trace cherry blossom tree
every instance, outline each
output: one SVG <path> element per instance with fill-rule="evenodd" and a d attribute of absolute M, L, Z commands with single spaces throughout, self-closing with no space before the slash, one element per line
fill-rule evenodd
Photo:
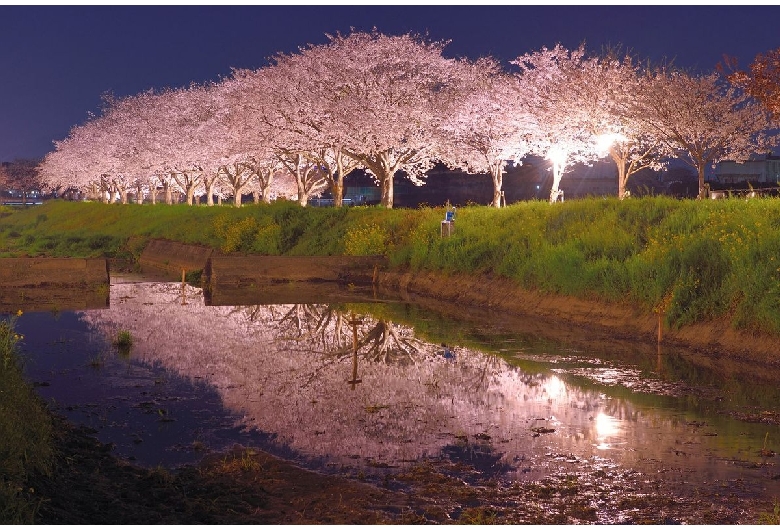
<path fill-rule="evenodd" d="M 302 137 L 293 130 L 289 113 L 305 112 L 306 105 L 297 110 L 296 104 L 286 106 L 283 94 L 287 94 L 288 74 L 277 68 L 266 67 L 256 70 L 235 69 L 230 78 L 221 81 L 219 89 L 222 104 L 227 109 L 226 118 L 227 141 L 223 145 L 225 152 L 230 154 L 249 180 L 247 184 L 258 199 L 269 203 L 273 195 L 298 199 L 303 204 L 307 203 L 309 194 L 320 192 L 324 184 L 307 154 L 308 145 L 301 141 Z M 290 189 L 291 183 L 295 188 L 294 192 Z"/>
<path fill-rule="evenodd" d="M 272 91 L 272 103 L 266 109 L 272 111 L 265 118 L 275 129 L 285 131 L 286 150 L 298 152 L 321 170 L 316 178 L 323 179 L 334 200 L 334 206 L 340 207 L 343 203 L 344 177 L 361 165 L 358 161 L 346 155 L 343 131 L 331 124 L 337 104 L 344 96 L 329 80 L 335 73 L 332 69 L 340 69 L 340 63 L 333 60 L 331 48 L 321 46 L 304 49 L 299 53 L 288 55 L 281 54 L 276 57 L 274 66 L 268 69 L 272 73 L 275 85 L 283 87 Z M 318 181 L 317 187 L 323 187 Z"/>
<path fill-rule="evenodd" d="M 59 193 L 69 188 L 74 188 L 89 193 L 91 185 L 95 183 L 94 175 L 84 178 L 85 174 L 75 154 L 75 150 L 69 144 L 74 143 L 70 137 L 60 141 L 54 141 L 55 149 L 45 156 L 39 167 L 44 188 L 53 193 Z M 95 192 L 94 197 L 99 196 Z"/>
<path fill-rule="evenodd" d="M 7 164 L 4 169 L 4 178 L 0 175 L 0 187 L 4 184 L 10 188 L 21 193 L 25 203 L 30 192 L 42 190 L 42 184 L 39 167 L 40 160 L 19 158 Z"/>
<path fill-rule="evenodd" d="M 207 87 L 195 85 L 185 89 L 170 90 L 160 94 L 157 104 L 158 117 L 156 130 L 157 140 L 153 147 L 156 167 L 165 170 L 185 195 L 187 204 L 193 205 L 196 192 L 203 192 L 204 176 L 215 178 L 219 167 L 214 157 L 213 142 L 208 140 L 208 122 L 213 110 Z"/>
<path fill-rule="evenodd" d="M 769 114 L 758 102 L 737 88 L 728 84 L 722 76 L 716 73 L 705 75 L 691 75 L 681 71 L 660 68 L 648 74 L 645 80 L 646 90 L 641 100 L 641 114 L 648 125 L 661 140 L 661 145 L 670 156 L 679 156 L 698 172 L 699 191 L 698 198 L 706 197 L 705 176 L 706 167 L 723 160 L 745 161 L 755 154 L 765 152 L 775 143 L 775 139 L 767 134 L 770 127 Z"/>
<path fill-rule="evenodd" d="M 588 130 L 596 140 L 597 151 L 608 154 L 615 163 L 618 171 L 618 198 L 623 199 L 626 194 L 626 185 L 631 176 L 646 168 L 661 169 L 662 159 L 658 146 L 658 140 L 641 116 L 642 109 L 635 104 L 641 97 L 645 88 L 639 66 L 630 54 L 621 55 L 619 50 L 613 48 L 602 56 L 582 63 L 579 71 L 574 71 L 570 82 L 582 111 L 583 120 Z"/>
<path fill-rule="evenodd" d="M 320 145 L 334 149 L 334 153 L 342 153 L 373 175 L 381 189 L 381 204 L 386 207 L 393 206 L 393 176 L 402 169 L 413 183 L 422 185 L 425 173 L 437 157 L 437 128 L 455 99 L 457 61 L 443 57 L 444 42 L 429 43 L 414 35 L 387 36 L 375 31 L 371 33 L 353 33 L 348 36 L 331 36 L 329 43 L 300 50 L 300 55 L 309 60 L 307 64 L 318 64 L 316 80 L 320 85 L 313 107 L 321 113 Z M 309 129 L 317 129 L 318 124 L 311 123 Z"/>
<path fill-rule="evenodd" d="M 260 202 L 269 203 L 275 198 L 294 199 L 297 195 L 297 185 L 277 157 L 270 155 L 265 158 L 252 156 L 246 159 L 242 164 L 252 173 L 252 189 L 256 204 Z"/>
<path fill-rule="evenodd" d="M 131 190 L 135 193 L 137 202 L 142 203 L 145 194 L 149 189 L 149 164 L 146 158 L 147 149 L 142 132 L 143 123 L 139 118 L 139 113 L 144 102 L 150 94 L 143 94 L 139 97 L 132 97 L 117 99 L 107 96 L 102 116 L 97 121 L 103 144 L 100 151 L 108 170 L 104 173 L 109 179 L 115 192 L 120 194 L 122 204 L 128 203 L 128 195 Z"/>
<path fill-rule="evenodd" d="M 239 208 L 242 204 L 242 193 L 249 187 L 254 174 L 244 163 L 238 162 L 230 164 L 225 164 L 220 167 L 219 175 L 225 185 L 230 191 L 234 199 L 234 205 Z"/>
<path fill-rule="evenodd" d="M 94 117 L 82 125 L 72 128 L 67 138 L 55 143 L 55 150 L 46 156 L 40 167 L 47 188 L 53 191 L 73 187 L 84 190 L 94 190 L 103 202 L 112 202 L 117 192 L 117 180 L 113 177 L 117 172 L 117 160 L 113 152 L 114 142 L 110 137 L 107 121 L 100 118 Z"/>
<path fill-rule="evenodd" d="M 497 62 L 491 59 L 483 59 L 468 67 L 462 68 L 464 82 L 470 86 L 469 93 L 445 119 L 441 127 L 441 145 L 443 159 L 449 166 L 463 168 L 472 173 L 488 173 L 492 176 L 493 188 L 492 206 L 501 207 L 503 175 L 508 161 L 520 162 L 530 149 L 528 140 L 538 125 L 532 115 L 525 110 L 525 96 L 518 80 L 503 72 Z"/>
<path fill-rule="evenodd" d="M 527 95 L 526 108 L 540 125 L 531 139 L 531 152 L 549 158 L 553 164 L 553 183 L 550 195 L 550 203 L 558 201 L 562 195 L 559 187 L 562 176 L 568 166 L 578 162 L 588 163 L 599 158 L 597 143 L 588 125 L 588 115 L 579 98 L 575 83 L 581 70 L 588 67 L 594 59 L 586 58 L 584 45 L 573 52 L 558 44 L 553 49 L 543 48 L 537 52 L 523 55 L 511 62 L 519 68 L 518 78 Z"/>

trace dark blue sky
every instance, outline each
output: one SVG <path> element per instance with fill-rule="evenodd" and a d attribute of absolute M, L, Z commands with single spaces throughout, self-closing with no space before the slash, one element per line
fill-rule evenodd
<path fill-rule="evenodd" d="M 434 5 L 424 6 L 285 6 L 120 6 L 0 6 L 0 162 L 19 157 L 40 157 L 54 148 L 52 142 L 66 137 L 71 127 L 81 123 L 99 109 L 101 94 L 108 91 L 123 97 L 151 88 L 176 87 L 229 75 L 231 67 L 260 68 L 277 52 L 294 52 L 300 45 L 325 43 L 327 33 L 377 29 L 386 34 L 427 33 L 433 40 L 451 39 L 446 55 L 476 57 L 491 55 L 504 61 L 558 43 L 573 49 L 584 41 L 591 51 L 618 44 L 649 60 L 673 59 L 676 65 L 710 72 L 725 53 L 739 58 L 742 65 L 748 65 L 757 53 L 780 47 L 777 25 L 780 6 L 496 6 L 483 7 Z"/>

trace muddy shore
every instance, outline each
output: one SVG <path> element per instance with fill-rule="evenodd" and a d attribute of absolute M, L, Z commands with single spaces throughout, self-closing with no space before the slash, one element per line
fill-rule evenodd
<path fill-rule="evenodd" d="M 253 448 L 236 447 L 228 453 L 207 455 L 199 465 L 172 470 L 140 468 L 111 456 L 111 446 L 98 442 L 88 428 L 72 426 L 57 418 L 55 428 L 57 456 L 52 474 L 31 476 L 22 495 L 35 508 L 34 524 L 585 524 L 748 524 L 770 521 L 775 506 L 751 485 L 735 482 L 696 484 L 682 471 L 669 466 L 650 476 L 630 470 L 607 470 L 578 465 L 576 472 L 553 475 L 541 481 L 504 483 L 454 463 L 421 463 L 405 471 L 388 475 L 384 483 L 376 484 L 308 471 Z"/>

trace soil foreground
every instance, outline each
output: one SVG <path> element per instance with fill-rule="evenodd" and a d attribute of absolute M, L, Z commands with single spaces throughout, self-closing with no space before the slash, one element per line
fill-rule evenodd
<path fill-rule="evenodd" d="M 88 430 L 55 418 L 57 458 L 50 476 L 31 476 L 24 495 L 36 510 L 35 524 L 409 524 L 413 523 L 528 524 L 616 523 L 627 524 L 742 524 L 778 521 L 777 504 L 772 495 L 740 481 L 697 485 L 684 470 L 666 467 L 651 477 L 631 470 L 591 469 L 587 463 L 574 463 L 574 471 L 549 477 L 543 481 L 505 483 L 474 470 L 443 462 L 420 463 L 406 471 L 388 474 L 383 482 L 375 483 L 307 471 L 254 448 L 235 447 L 230 453 L 206 456 L 199 465 L 172 470 L 140 468 L 114 458 L 110 446 L 99 443 Z M 635 309 L 523 292 L 487 278 L 442 277 L 434 274 L 383 274 L 378 284 L 436 309 L 492 319 L 503 318 L 561 340 L 628 340 L 655 346 L 657 339 L 657 315 L 640 315 Z M 735 332 L 714 323 L 680 331 L 664 330 L 663 342 L 707 352 L 717 363 L 760 362 L 757 369 L 779 371 L 774 339 Z M 551 455 L 551 458 L 572 459 L 565 455 Z M 776 496 L 780 498 L 780 470 Z"/>

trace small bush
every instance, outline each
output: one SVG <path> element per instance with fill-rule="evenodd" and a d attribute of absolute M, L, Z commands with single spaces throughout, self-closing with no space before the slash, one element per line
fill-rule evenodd
<path fill-rule="evenodd" d="M 127 348 L 133 345 L 133 339 L 131 333 L 126 330 L 120 330 L 117 335 L 113 342 L 114 345 L 120 348 Z"/>

